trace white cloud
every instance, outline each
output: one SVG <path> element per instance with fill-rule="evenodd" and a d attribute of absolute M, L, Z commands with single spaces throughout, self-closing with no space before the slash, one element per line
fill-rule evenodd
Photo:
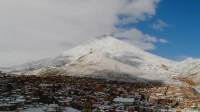
<path fill-rule="evenodd" d="M 159 1 L 160 0 L 0 0 L 0 60 L 1 66 L 11 65 L 16 64 L 20 64 L 29 61 L 51 56 L 55 56 L 67 49 L 84 41 L 95 37 L 101 35 L 105 34 L 109 34 L 118 30 L 115 26 L 115 24 L 130 23 L 135 23 L 146 19 L 156 14 L 156 7 Z M 126 17 L 125 19 L 121 20 L 118 19 L 118 15 L 122 15 Z"/>
<path fill-rule="evenodd" d="M 168 27 L 168 25 L 165 21 L 158 19 L 160 20 L 158 20 L 154 23 L 152 24 L 152 28 L 156 30 L 160 30 L 160 31 L 164 30 L 164 28 Z"/>
<path fill-rule="evenodd" d="M 126 0 L 129 1 L 130 2 L 126 2 L 126 6 L 125 4 L 123 10 L 121 10 L 121 14 L 126 16 L 126 18 L 122 19 L 121 23 L 131 23 L 129 22 L 133 23 L 137 22 L 141 20 L 145 20 L 145 19 L 155 15 L 156 13 L 156 9 L 157 5 L 160 1 L 161 0 Z M 123 0 L 125 1 L 127 1 L 125 0 Z"/>
<path fill-rule="evenodd" d="M 167 43 L 169 42 L 165 39 L 161 38 L 159 40 L 160 43 Z"/>
<path fill-rule="evenodd" d="M 157 43 L 167 43 L 167 40 L 160 38 L 155 37 L 147 34 L 145 34 L 139 30 L 134 28 L 134 29 L 127 30 L 123 30 L 118 32 L 114 34 L 115 36 L 121 39 L 127 40 L 127 42 L 131 43 L 138 46 L 143 49 L 146 50 L 151 50 L 156 48 L 154 44 Z"/>

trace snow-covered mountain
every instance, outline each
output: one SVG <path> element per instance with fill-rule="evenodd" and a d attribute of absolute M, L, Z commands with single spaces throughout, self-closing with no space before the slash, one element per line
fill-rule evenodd
<path fill-rule="evenodd" d="M 51 74 L 50 72 L 62 75 L 80 76 L 87 77 L 104 78 L 112 80 L 135 81 L 161 81 L 165 83 L 175 84 L 179 84 L 193 87 L 200 92 L 200 59 L 187 59 L 183 61 L 179 62 L 166 59 L 162 57 L 152 54 L 137 47 L 133 45 L 127 43 L 123 41 L 110 36 L 104 36 L 106 37 L 97 38 L 93 40 L 88 41 L 76 47 L 66 51 L 59 56 L 54 58 L 50 58 L 28 63 L 23 65 L 16 66 L 9 68 L 4 68 L 0 70 L 17 74 L 34 75 L 39 75 L 47 73 Z"/>
<path fill-rule="evenodd" d="M 104 36 L 106 37 L 97 38 L 93 40 L 88 41 L 81 45 L 66 51 L 58 57 L 41 60 L 35 62 L 29 63 L 23 65 L 12 67 L 6 71 L 12 71 L 16 73 L 33 74 L 38 74 L 42 71 L 48 67 L 54 67 L 52 68 L 62 69 L 63 73 L 67 75 L 89 76 L 94 77 L 111 78 L 129 80 L 131 77 L 150 80 L 160 80 L 168 82 L 172 82 L 171 77 L 177 74 L 174 69 L 174 65 L 178 63 L 152 54 L 137 47 L 115 38 L 110 36 Z M 127 74 L 127 76 L 123 76 L 122 74 Z"/>
<path fill-rule="evenodd" d="M 112 37 L 103 37 L 85 43 L 85 44 L 79 46 L 67 51 L 63 53 L 63 57 L 68 56 L 72 63 L 66 64 L 64 68 L 68 71 L 68 74 L 83 74 L 81 75 L 89 74 L 100 73 L 96 71 L 107 71 L 107 70 L 119 73 L 123 73 L 130 74 L 134 76 L 151 80 L 169 79 L 169 77 L 174 74 L 171 65 L 177 63 L 172 61 L 171 61 L 147 52 L 135 46 L 129 44 L 123 41 L 116 39 Z"/>

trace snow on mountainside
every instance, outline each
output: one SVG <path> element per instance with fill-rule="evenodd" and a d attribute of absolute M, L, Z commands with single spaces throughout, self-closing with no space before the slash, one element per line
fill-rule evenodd
<path fill-rule="evenodd" d="M 130 54 L 132 56 L 139 56 L 147 61 L 156 63 L 157 62 L 171 62 L 168 60 L 155 55 L 149 53 L 137 47 L 120 40 L 117 39 L 113 37 L 108 36 L 106 37 L 102 37 L 92 40 L 89 41 L 84 44 L 67 51 L 64 54 L 63 52 L 63 56 L 70 56 L 73 58 L 71 59 L 76 59 L 83 55 L 85 55 L 91 52 L 97 51 L 98 52 L 106 54 L 106 53 L 111 55 L 124 54 Z M 155 60 L 156 62 L 154 62 Z"/>
<path fill-rule="evenodd" d="M 96 72 L 97 71 L 110 70 L 114 72 L 118 72 L 130 74 L 143 78 L 153 80 L 169 79 L 170 76 L 174 74 L 172 71 L 171 64 L 176 63 L 171 61 L 147 52 L 135 46 L 129 44 L 120 40 L 116 39 L 112 37 L 106 37 L 94 40 L 93 40 L 82 45 L 74 48 L 70 50 L 63 53 L 63 56 L 68 56 L 72 62 L 72 63 L 66 65 L 65 68 L 68 72 L 70 74 L 91 74 Z"/>
<path fill-rule="evenodd" d="M 188 59 L 181 62 L 177 62 L 173 61 L 154 55 L 135 46 L 127 43 L 123 41 L 117 39 L 113 37 L 107 36 L 108 37 L 103 37 L 88 41 L 83 44 L 69 50 L 68 50 L 59 56 L 54 58 L 49 58 L 41 60 L 35 62 L 31 62 L 26 64 L 9 68 L 5 68 L 1 70 L 17 74 L 30 74 L 37 75 L 49 68 L 56 69 L 60 70 L 62 74 L 68 75 L 79 76 L 84 76 L 104 78 L 114 79 L 116 80 L 123 79 L 128 81 L 132 78 L 137 78 L 149 80 L 161 80 L 170 83 L 175 82 L 174 77 L 179 79 L 177 83 L 183 83 L 190 86 L 193 86 L 200 90 L 200 60 L 196 59 Z"/>
<path fill-rule="evenodd" d="M 130 75 L 124 80 L 128 80 L 131 77 L 136 77 L 149 80 L 163 80 L 167 82 L 170 82 L 171 77 L 176 74 L 174 71 L 173 65 L 177 63 L 176 62 L 168 60 L 164 58 L 154 55 L 139 48 L 110 36 L 105 37 L 97 38 L 67 51 L 62 54 L 62 55 L 57 57 L 57 58 L 41 60 L 36 62 L 25 64 L 21 66 L 14 67 L 11 69 L 18 73 L 33 74 L 37 74 L 41 71 L 47 67 L 55 67 L 64 70 L 66 75 L 75 75 L 84 76 L 101 77 L 108 78 L 117 77 L 116 75 L 120 76 L 120 78 L 124 78 L 119 74 L 126 74 Z M 107 73 L 115 73 L 111 75 L 106 76 Z"/>
<path fill-rule="evenodd" d="M 69 59 L 68 61 L 67 57 L 57 56 L 59 57 L 53 58 L 48 58 L 40 60 L 33 62 L 26 63 L 22 65 L 15 66 L 7 68 L 0 68 L 3 71 L 13 73 L 17 73 L 21 74 L 19 73 L 24 72 L 32 71 L 47 67 L 59 67 L 65 65 L 67 63 L 69 63 Z"/>
<path fill-rule="evenodd" d="M 26 64 L 9 68 L 4 68 L 0 69 L 0 70 L 16 74 L 35 75 L 40 75 L 44 74 L 46 75 L 54 73 L 64 75 L 79 76 L 101 78 L 106 78 L 112 80 L 135 81 L 161 81 L 167 83 L 174 84 L 178 84 L 195 88 L 200 93 L 200 59 L 188 59 L 181 62 L 172 61 L 152 54 L 137 47 L 115 38 L 113 37 L 107 36 L 105 37 L 97 38 L 93 40 L 88 41 L 83 44 L 69 50 L 68 50 L 59 56 L 54 58 L 49 58 L 41 60 L 35 62 L 31 62 Z"/>
<path fill-rule="evenodd" d="M 177 76 L 178 79 L 184 84 L 188 86 L 194 87 L 200 94 L 200 60 L 198 59 L 194 59 L 188 58 L 190 59 L 187 59 L 181 62 L 176 64 L 175 66 L 176 70 L 179 74 Z"/>
<path fill-rule="evenodd" d="M 188 59 L 187 59 L 179 63 L 177 63 L 176 68 L 176 69 L 180 74 L 184 75 L 189 74 L 200 73 L 200 60 L 198 59 L 194 59 L 190 58 Z"/>

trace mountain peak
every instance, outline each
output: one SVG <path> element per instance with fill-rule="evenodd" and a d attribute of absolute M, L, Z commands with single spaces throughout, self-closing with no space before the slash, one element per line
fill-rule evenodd
<path fill-rule="evenodd" d="M 101 36 L 103 37 L 98 37 L 94 39 L 88 41 L 80 45 L 69 50 L 68 50 L 61 55 L 66 56 L 72 55 L 70 56 L 74 57 L 78 57 L 74 55 L 76 55 L 80 56 L 86 54 L 90 53 L 90 52 L 113 53 L 121 52 L 126 51 L 129 49 L 133 50 L 137 52 L 143 52 L 143 50 L 135 46 L 123 41 L 111 36 Z"/>

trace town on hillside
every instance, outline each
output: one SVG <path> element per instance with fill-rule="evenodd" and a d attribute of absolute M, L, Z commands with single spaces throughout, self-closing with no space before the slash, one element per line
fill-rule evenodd
<path fill-rule="evenodd" d="M 98 79 L 82 77 L 77 77 L 57 75 L 46 76 L 22 75 L 10 75 L 5 73 L 1 73 L 0 78 L 0 112 L 200 112 L 200 95 L 193 88 L 189 87 L 180 87 L 173 85 L 166 85 L 161 83 L 155 82 L 148 83 L 140 82 L 124 82 L 114 81 L 103 79 Z"/>

